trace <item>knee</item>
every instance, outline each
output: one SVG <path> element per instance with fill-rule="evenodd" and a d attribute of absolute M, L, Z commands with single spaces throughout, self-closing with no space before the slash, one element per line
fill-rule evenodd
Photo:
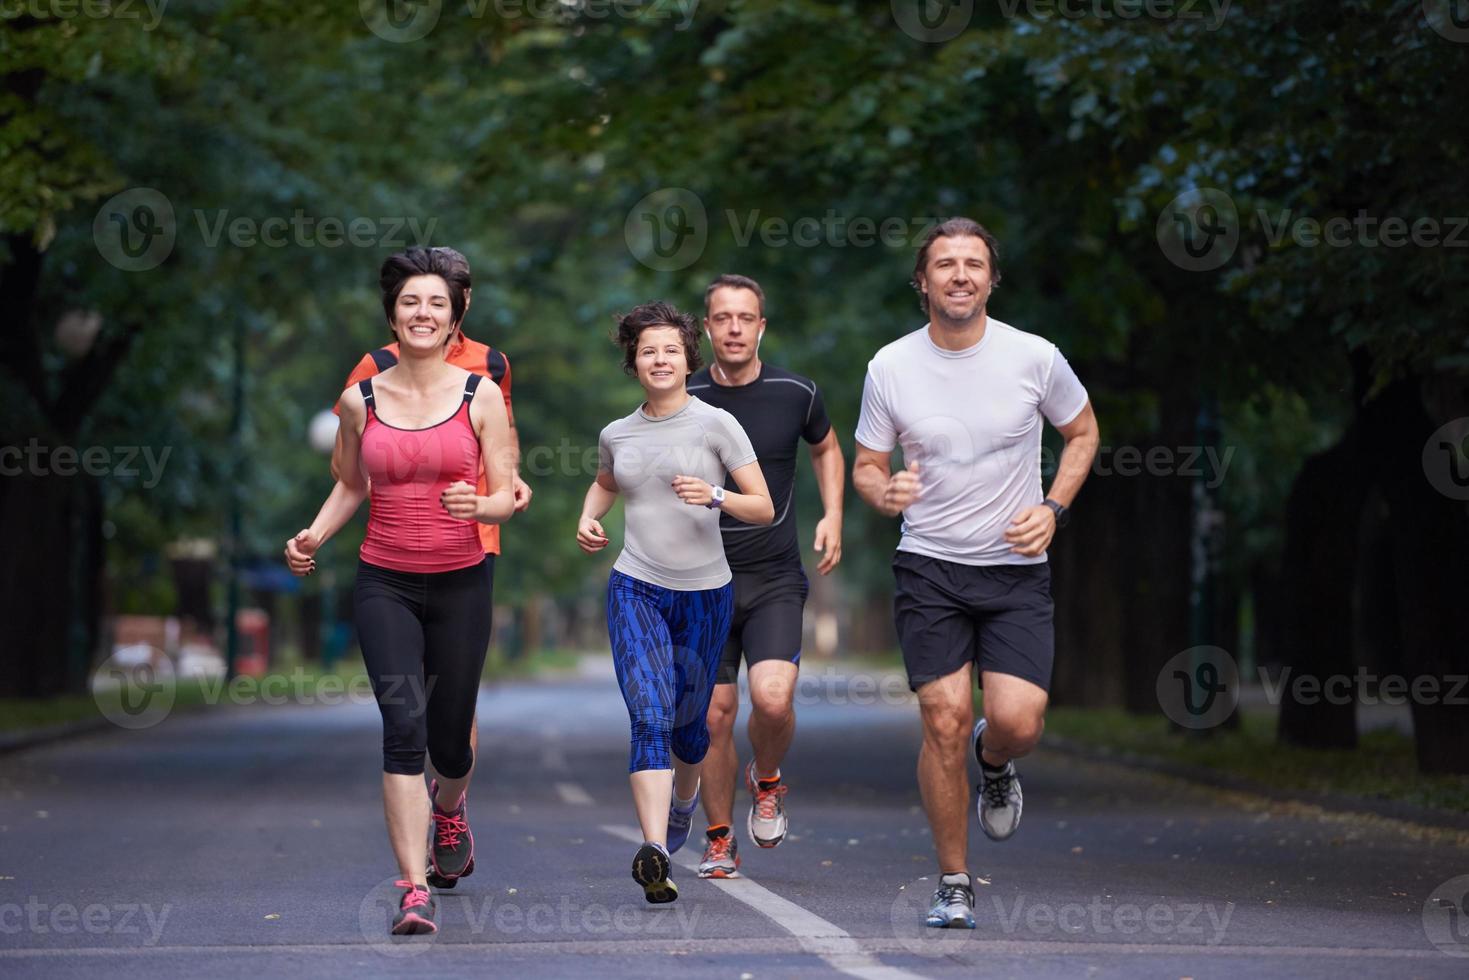
<path fill-rule="evenodd" d="M 923 718 L 925 743 L 942 753 L 963 753 L 971 737 L 971 714 L 956 704 L 924 710 Z"/>
<path fill-rule="evenodd" d="M 710 733 L 706 725 L 689 725 L 675 730 L 672 735 L 670 748 L 675 757 L 686 764 L 693 765 L 701 763 L 707 754 L 710 742 Z"/>
<path fill-rule="evenodd" d="M 985 739 L 986 747 L 1012 757 L 1022 755 L 1032 750 L 1039 741 L 1044 727 L 1043 715 L 1038 712 L 1012 711 L 1001 711 L 987 716 Z"/>
<path fill-rule="evenodd" d="M 792 707 L 788 688 L 775 691 L 767 691 L 757 696 L 752 692 L 752 716 L 760 725 L 772 728 L 782 726 L 792 718 Z"/>

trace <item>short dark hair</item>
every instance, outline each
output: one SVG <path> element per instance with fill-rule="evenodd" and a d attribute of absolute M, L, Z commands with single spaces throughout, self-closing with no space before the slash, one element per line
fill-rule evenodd
<path fill-rule="evenodd" d="M 920 284 L 920 276 L 924 272 L 931 245 L 941 237 L 978 237 L 985 243 L 990 256 L 991 286 L 997 286 L 1001 279 L 999 245 L 994 235 L 980 223 L 966 217 L 951 217 L 933 227 L 919 246 L 910 285 L 919 293 L 920 307 L 928 314 L 928 299 Z"/>
<path fill-rule="evenodd" d="M 639 305 L 619 317 L 614 340 L 624 350 L 623 369 L 629 376 L 636 376 L 636 352 L 642 332 L 646 329 L 656 327 L 669 327 L 677 329 L 683 344 L 689 373 L 697 371 L 702 365 L 699 343 L 700 334 L 694 316 L 681 312 L 668 302 L 658 301 Z"/>
<path fill-rule="evenodd" d="M 709 283 L 705 290 L 704 301 L 705 312 L 707 316 L 711 297 L 714 291 L 720 288 L 737 288 L 749 290 L 757 296 L 761 316 L 764 316 L 765 295 L 762 288 L 754 279 L 738 274 L 722 274 Z"/>
<path fill-rule="evenodd" d="M 394 312 L 397 300 L 406 281 L 416 276 L 435 275 L 443 279 L 448 287 L 453 324 L 458 324 L 463 318 L 467 306 L 466 295 L 470 287 L 470 282 L 467 263 L 459 255 L 460 265 L 443 253 L 447 250 L 413 247 L 389 257 L 381 266 L 379 281 L 385 315 L 390 326 L 394 321 Z"/>

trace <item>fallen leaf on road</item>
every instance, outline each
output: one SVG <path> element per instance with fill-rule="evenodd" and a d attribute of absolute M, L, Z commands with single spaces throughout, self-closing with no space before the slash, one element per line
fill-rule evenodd
<path fill-rule="evenodd" d="M 833 862 L 830 860 L 824 860 L 821 862 L 821 866 L 828 867 L 832 866 Z"/>
<path fill-rule="evenodd" d="M 1083 846 L 1075 846 L 1071 848 L 1071 853 L 1075 854 L 1079 854 L 1083 853 Z"/>
<path fill-rule="evenodd" d="M 278 913 L 265 914 L 264 919 L 269 920 L 279 920 L 282 916 Z"/>

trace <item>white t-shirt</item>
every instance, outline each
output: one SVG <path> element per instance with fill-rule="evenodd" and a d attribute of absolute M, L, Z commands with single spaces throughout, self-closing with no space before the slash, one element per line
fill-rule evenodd
<path fill-rule="evenodd" d="M 982 341 L 960 352 L 941 349 L 929 337 L 928 325 L 880 349 L 869 365 L 855 440 L 871 450 L 886 453 L 901 444 L 905 462 L 918 462 L 921 497 L 904 511 L 900 550 L 969 565 L 1035 564 L 1047 558 L 1016 555 L 1003 535 L 1018 511 L 1042 503 L 1041 466 L 1042 418 L 1059 427 L 1073 421 L 1089 401 L 1086 391 L 1060 351 L 1049 341 L 989 318 Z"/>

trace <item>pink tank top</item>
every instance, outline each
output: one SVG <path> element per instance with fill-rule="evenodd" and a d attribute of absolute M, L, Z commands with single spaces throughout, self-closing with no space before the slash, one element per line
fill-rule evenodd
<path fill-rule="evenodd" d="M 476 486 L 481 467 L 480 448 L 470 420 L 470 403 L 481 376 L 469 375 L 461 405 L 451 417 L 431 427 L 405 430 L 383 422 L 377 416 L 370 377 L 358 383 L 368 411 L 360 446 L 364 467 L 371 482 L 369 522 L 359 556 L 369 564 L 394 570 L 415 573 L 445 572 L 473 566 L 485 559 L 476 521 L 455 519 L 442 506 L 439 495 L 451 484 L 460 480 Z"/>

